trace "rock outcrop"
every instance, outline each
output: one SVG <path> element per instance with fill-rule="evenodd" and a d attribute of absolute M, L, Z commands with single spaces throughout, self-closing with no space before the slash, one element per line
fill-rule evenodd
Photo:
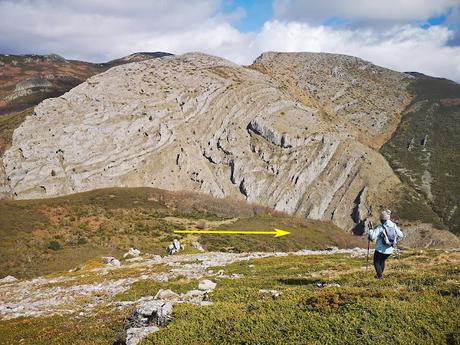
<path fill-rule="evenodd" d="M 15 198 L 42 198 L 113 186 L 151 186 L 172 190 L 200 191 L 219 197 L 233 197 L 268 206 L 280 211 L 316 219 L 331 220 L 338 225 L 349 230 L 366 217 L 367 206 L 384 204 L 391 190 L 398 188 L 400 182 L 382 156 L 375 150 L 390 134 L 407 99 L 405 91 L 407 76 L 377 67 L 356 58 L 325 54 L 264 54 L 251 69 L 242 67 L 220 58 L 198 53 L 167 57 L 119 66 L 89 79 L 61 97 L 43 101 L 14 133 L 12 147 L 2 156 L 8 186 Z M 351 217 L 359 197 L 359 220 Z M 379 138 L 376 142 L 366 139 L 369 135 Z M 284 65 L 297 67 L 284 71 Z"/>

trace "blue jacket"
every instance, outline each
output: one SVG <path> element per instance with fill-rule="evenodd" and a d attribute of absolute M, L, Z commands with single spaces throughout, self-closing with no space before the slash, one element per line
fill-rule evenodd
<path fill-rule="evenodd" d="M 380 223 L 375 229 L 370 229 L 368 233 L 369 233 L 369 238 L 373 241 L 377 240 L 376 245 L 376 251 L 377 251 L 384 254 L 392 254 L 394 250 L 394 248 L 385 244 L 383 240 L 383 233 L 384 229 Z M 398 237 L 398 241 L 404 237 L 403 233 L 402 232 L 396 224 L 390 220 L 388 220 L 384 223 L 386 228 L 387 227 L 394 227 L 396 231 L 396 233 Z"/>

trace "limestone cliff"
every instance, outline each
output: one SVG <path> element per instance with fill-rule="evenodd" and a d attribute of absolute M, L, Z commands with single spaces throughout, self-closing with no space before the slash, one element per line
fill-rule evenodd
<path fill-rule="evenodd" d="M 198 53 L 137 62 L 115 67 L 86 81 L 62 96 L 42 102 L 14 133 L 12 146 L 2 156 L 8 186 L 15 198 L 42 198 L 112 186 L 152 186 L 166 189 L 202 191 L 218 197 L 230 196 L 266 205 L 279 210 L 316 219 L 330 220 L 344 228 L 351 229 L 366 216 L 370 207 L 385 204 L 389 192 L 399 188 L 400 182 L 383 157 L 376 151 L 395 128 L 401 112 L 409 98 L 405 90 L 409 76 L 383 69 L 352 57 L 324 54 L 265 54 L 250 68 L 242 67 L 220 58 Z M 370 136 L 378 139 L 366 140 Z"/>

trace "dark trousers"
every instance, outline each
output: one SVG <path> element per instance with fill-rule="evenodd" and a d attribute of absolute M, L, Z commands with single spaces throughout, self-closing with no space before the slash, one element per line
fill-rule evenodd
<path fill-rule="evenodd" d="M 381 253 L 376 250 L 374 253 L 373 261 L 375 269 L 377 276 L 377 278 L 381 279 L 383 277 L 383 273 L 385 268 L 385 260 L 391 255 L 389 254 L 385 254 Z"/>

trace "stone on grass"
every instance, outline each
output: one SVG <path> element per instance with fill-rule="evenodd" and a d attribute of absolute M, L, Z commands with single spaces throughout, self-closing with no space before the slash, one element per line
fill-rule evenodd
<path fill-rule="evenodd" d="M 207 291 L 199 290 L 191 290 L 184 294 L 181 294 L 181 301 L 196 304 L 201 304 L 202 300 L 203 301 L 209 300 L 208 299 Z"/>
<path fill-rule="evenodd" d="M 126 258 L 129 256 L 133 257 L 137 257 L 141 254 L 140 250 L 134 248 L 130 248 L 129 251 L 124 254 L 123 257 Z"/>
<path fill-rule="evenodd" d="M 168 324 L 171 318 L 172 308 L 171 302 L 162 300 L 145 300 L 140 302 L 136 308 L 135 312 L 133 317 L 137 324 L 148 326 L 152 322 L 156 323 L 159 326 L 164 326 Z"/>
<path fill-rule="evenodd" d="M 121 266 L 121 262 L 117 259 L 113 257 L 103 257 L 102 259 L 104 263 L 110 266 L 119 267 Z"/>
<path fill-rule="evenodd" d="M 339 287 L 341 286 L 337 283 L 329 283 L 323 282 L 320 282 L 316 283 L 316 286 L 320 288 L 333 287 Z"/>
<path fill-rule="evenodd" d="M 261 289 L 259 290 L 259 294 L 263 297 L 267 296 L 271 296 L 271 298 L 275 300 L 276 299 L 280 296 L 281 293 L 277 290 L 273 290 Z"/>
<path fill-rule="evenodd" d="M 0 280 L 0 284 L 16 282 L 18 279 L 13 276 L 10 275 L 5 277 L 1 279 Z"/>
<path fill-rule="evenodd" d="M 149 326 L 147 327 L 134 327 L 127 330 L 126 343 L 126 345 L 137 345 L 143 338 L 152 333 L 159 331 L 159 328 L 156 326 Z"/>
<path fill-rule="evenodd" d="M 169 289 L 160 289 L 157 293 L 154 298 L 156 300 L 164 300 L 174 302 L 176 302 L 180 300 L 180 295 Z"/>
<path fill-rule="evenodd" d="M 216 288 L 217 284 L 217 283 L 210 281 L 212 280 L 208 280 L 204 279 L 206 280 L 200 280 L 198 288 L 201 290 L 214 290 Z"/>

